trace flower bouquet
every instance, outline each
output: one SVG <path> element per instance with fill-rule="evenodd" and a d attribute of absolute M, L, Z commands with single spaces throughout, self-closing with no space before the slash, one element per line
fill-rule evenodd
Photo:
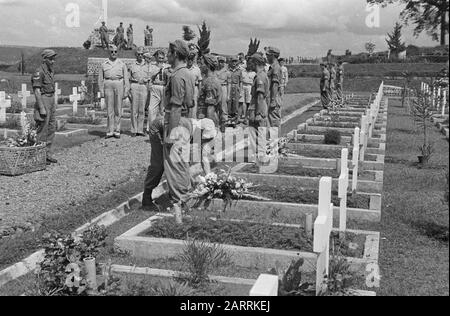
<path fill-rule="evenodd" d="M 235 201 L 237 201 L 246 198 L 250 199 L 265 200 L 265 199 L 251 194 L 248 190 L 254 187 L 252 183 L 250 183 L 243 179 L 239 179 L 235 177 L 231 176 L 231 168 L 230 171 L 220 170 L 218 174 L 214 173 L 210 173 L 204 177 L 200 176 L 197 179 L 198 184 L 196 186 L 194 191 L 192 192 L 191 197 L 195 202 L 193 207 L 196 208 L 203 206 L 207 209 L 210 206 L 214 199 L 221 199 L 224 203 L 223 212 Z"/>

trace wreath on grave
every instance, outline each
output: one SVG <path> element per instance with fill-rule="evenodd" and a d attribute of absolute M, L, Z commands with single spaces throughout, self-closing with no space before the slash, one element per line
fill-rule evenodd
<path fill-rule="evenodd" d="M 0 143 L 0 146 L 5 147 L 13 148 L 32 147 L 36 147 L 41 145 L 45 145 L 45 143 L 42 143 L 37 140 L 37 131 L 36 127 L 31 124 L 26 115 L 23 117 L 22 128 L 22 132 L 20 136 L 13 138 L 8 138 Z"/>

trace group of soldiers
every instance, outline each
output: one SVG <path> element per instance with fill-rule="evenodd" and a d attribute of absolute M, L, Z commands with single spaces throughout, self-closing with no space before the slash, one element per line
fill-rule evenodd
<path fill-rule="evenodd" d="M 114 45 L 118 47 L 119 50 L 126 49 L 132 49 L 135 47 L 134 36 L 134 31 L 133 24 L 130 24 L 126 31 L 126 40 L 125 37 L 125 29 L 121 21 L 116 30 L 116 34 L 113 40 Z M 100 34 L 101 44 L 102 48 L 109 49 L 110 42 L 109 40 L 108 27 L 106 26 L 106 22 L 102 22 L 102 25 L 99 30 Z M 153 29 L 147 25 L 144 31 L 144 46 L 153 46 Z"/>
<path fill-rule="evenodd" d="M 336 63 L 331 62 L 327 63 L 321 63 L 321 74 L 320 87 L 321 99 L 322 105 L 324 109 L 328 109 L 331 107 L 342 107 L 344 102 L 343 94 L 344 72 L 344 66 L 342 61 L 339 61 Z"/>

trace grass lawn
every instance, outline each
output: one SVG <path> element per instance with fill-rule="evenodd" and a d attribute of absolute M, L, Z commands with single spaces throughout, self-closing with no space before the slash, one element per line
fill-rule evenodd
<path fill-rule="evenodd" d="M 381 232 L 382 239 L 380 252 L 381 282 L 380 295 L 396 296 L 435 295 L 449 295 L 449 246 L 448 241 L 449 219 L 449 212 L 448 205 L 443 203 L 444 192 L 449 190 L 446 184 L 446 175 L 449 163 L 449 143 L 436 129 L 431 128 L 430 138 L 435 144 L 436 152 L 427 168 L 419 169 L 415 164 L 417 160 L 417 147 L 420 143 L 420 133 L 416 132 L 410 118 L 400 106 L 399 101 L 390 100 L 387 134 L 387 149 L 384 182 L 382 221 L 379 229 L 370 228 Z M 446 239 L 441 236 L 446 234 Z"/>
<path fill-rule="evenodd" d="M 302 93 L 300 94 L 286 94 L 283 99 L 282 114 L 283 117 L 291 114 L 297 110 L 317 100 L 319 100 L 320 97 L 318 93 Z"/>

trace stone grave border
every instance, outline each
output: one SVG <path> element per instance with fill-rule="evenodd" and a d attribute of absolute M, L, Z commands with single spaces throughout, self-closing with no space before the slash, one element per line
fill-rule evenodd
<path fill-rule="evenodd" d="M 449 127 L 448 125 L 444 125 L 443 123 L 445 120 L 446 119 L 440 116 L 434 116 L 436 117 L 432 117 L 431 120 L 442 134 L 449 140 Z M 448 114 L 447 117 L 448 119 Z"/>

